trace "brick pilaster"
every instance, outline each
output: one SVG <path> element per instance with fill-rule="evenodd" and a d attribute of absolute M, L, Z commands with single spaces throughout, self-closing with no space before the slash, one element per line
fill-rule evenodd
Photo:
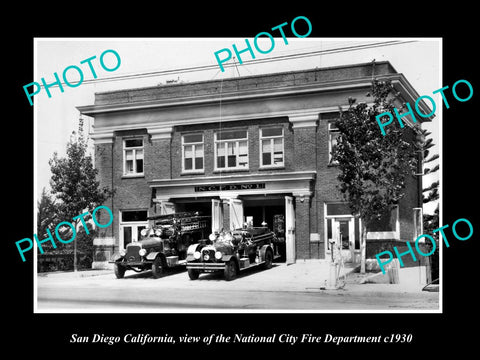
<path fill-rule="evenodd" d="M 296 252 L 296 256 L 297 260 L 306 259 L 310 259 L 310 196 L 295 196 L 295 232 Z"/>

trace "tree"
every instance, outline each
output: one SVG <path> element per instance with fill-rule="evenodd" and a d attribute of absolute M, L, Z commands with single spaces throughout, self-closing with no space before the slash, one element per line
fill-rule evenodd
<path fill-rule="evenodd" d="M 87 211 L 91 213 L 95 208 L 105 202 L 113 193 L 108 187 L 100 188 L 99 182 L 96 180 L 97 170 L 94 168 L 91 156 L 87 154 L 87 142 L 83 135 L 83 120 L 80 119 L 78 133 L 73 132 L 67 145 L 66 154 L 65 158 L 59 158 L 56 152 L 53 154 L 53 158 L 49 160 L 52 176 L 50 182 L 52 192 L 59 201 L 57 205 L 57 215 L 59 220 L 71 222 L 78 229 L 81 222 L 80 218 L 73 220 L 73 218 Z M 82 241 L 81 248 L 92 248 L 93 236 L 86 237 L 77 235 L 74 241 L 74 271 L 77 271 L 77 243 Z M 85 243 L 89 240 L 90 244 Z"/>
<path fill-rule="evenodd" d="M 398 127 L 390 126 L 384 137 L 380 131 L 375 116 L 385 112 L 394 113 L 394 101 L 399 94 L 395 92 L 390 81 L 379 81 L 375 79 L 372 84 L 371 92 L 366 96 L 373 96 L 373 106 L 362 103 L 357 104 L 355 99 L 349 97 L 349 107 L 347 111 L 340 110 L 340 116 L 336 123 L 340 133 L 333 151 L 333 161 L 338 164 L 339 173 L 338 178 L 340 182 L 339 189 L 348 203 L 353 215 L 360 217 L 363 224 L 360 243 L 361 255 L 361 272 L 365 273 L 366 240 L 369 227 L 377 220 L 381 219 L 383 215 L 390 212 L 403 196 L 407 178 L 413 175 L 417 165 L 417 161 L 414 145 L 405 140 L 404 130 Z"/>
<path fill-rule="evenodd" d="M 433 214 L 423 213 L 423 231 L 425 234 L 429 234 L 435 239 L 435 251 L 428 259 L 431 265 L 431 275 L 432 279 L 439 279 L 439 232 L 432 232 L 439 228 L 439 206 L 438 202 Z M 429 164 L 439 159 L 439 154 L 433 154 L 432 156 L 428 157 L 430 150 L 435 144 L 433 143 L 433 139 L 429 138 L 425 141 L 425 140 L 431 133 L 426 130 L 421 130 L 421 135 L 423 138 L 419 151 L 421 151 L 424 159 L 423 164 Z M 429 186 L 423 188 L 422 192 L 427 194 L 423 198 L 423 205 L 431 202 L 435 202 L 439 200 L 439 181 L 437 180 L 431 182 Z M 431 168 L 424 167 L 423 176 L 433 174 L 439 170 L 439 166 L 438 164 Z M 434 244 L 428 243 L 424 246 L 428 249 L 424 252 L 430 253 Z"/>
<path fill-rule="evenodd" d="M 38 210 L 37 215 L 37 229 L 36 233 L 39 239 L 44 239 L 48 236 L 46 231 L 48 228 L 52 234 L 54 230 L 54 223 L 56 219 L 56 208 L 55 203 L 50 194 L 43 187 L 40 198 L 37 202 L 37 206 Z M 53 248 L 52 244 L 48 242 L 41 245 L 45 249 Z"/>
<path fill-rule="evenodd" d="M 423 160 L 423 164 L 427 164 L 439 159 L 439 155 L 435 154 L 429 157 L 428 156 L 431 148 L 435 145 L 432 138 L 425 139 L 432 134 L 423 128 L 419 130 L 422 140 L 420 144 L 419 149 L 422 153 Z M 427 193 L 427 197 L 423 196 L 423 203 L 425 204 L 439 199 L 439 191 L 438 193 L 439 185 L 439 181 L 433 181 L 430 185 L 422 190 L 425 193 Z M 423 175 L 427 175 L 435 173 L 440 169 L 438 164 L 431 168 L 424 167 Z"/>

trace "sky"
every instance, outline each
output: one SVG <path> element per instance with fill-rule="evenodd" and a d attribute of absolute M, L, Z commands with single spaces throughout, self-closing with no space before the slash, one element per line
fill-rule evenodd
<path fill-rule="evenodd" d="M 57 87 L 50 88 L 51 98 L 43 91 L 34 96 L 35 130 L 36 150 L 34 156 L 35 192 L 39 195 L 44 187 L 48 190 L 51 173 L 48 162 L 55 151 L 61 156 L 65 155 L 66 145 L 72 132 L 78 128 L 79 112 L 75 107 L 94 104 L 95 92 L 152 86 L 171 80 L 177 80 L 187 82 L 263 74 L 268 73 L 335 66 L 376 61 L 389 61 L 398 73 L 403 73 L 419 95 L 430 95 L 437 103 L 437 113 L 433 121 L 422 126 L 431 132 L 435 146 L 430 152 L 440 153 L 441 116 L 442 108 L 440 94 L 431 95 L 433 91 L 442 87 L 442 53 L 441 38 L 287 38 L 288 45 L 281 38 L 275 38 L 274 49 L 268 54 L 255 53 L 257 58 L 252 59 L 248 52 L 241 55 L 246 63 L 231 67 L 221 73 L 213 53 L 224 48 L 232 49 L 232 43 L 240 49 L 244 48 L 245 38 L 36 38 L 34 44 L 34 81 L 40 82 L 43 77 L 47 84 L 54 82 L 54 72 L 61 77 L 65 68 L 73 64 L 83 70 L 84 81 L 77 87 L 64 86 L 64 93 Z M 119 76 L 195 67 L 211 64 L 212 69 L 205 71 L 195 71 L 120 80 L 114 78 Z M 114 50 L 119 54 L 121 61 L 119 68 L 111 72 L 104 70 L 99 63 L 100 55 L 106 50 Z M 389 45 L 339 52 L 329 50 L 354 46 L 385 43 Z M 268 61 L 272 58 L 287 55 L 297 55 L 314 51 L 313 56 L 295 57 L 281 61 Z M 85 82 L 94 78 L 86 63 L 80 62 L 95 56 L 91 63 L 97 75 L 97 81 Z M 109 52 L 104 58 L 106 67 L 113 68 L 117 62 Z M 271 46 L 269 38 L 260 38 L 259 49 L 267 49 Z M 424 187 L 439 178 L 439 172 L 424 178 Z M 68 78 L 71 83 L 76 83 L 75 70 L 68 70 Z M 424 206 L 424 213 L 432 213 L 436 204 Z M 94 120 L 84 116 L 85 127 L 90 127 Z M 29 100 L 25 96 L 26 106 Z"/>

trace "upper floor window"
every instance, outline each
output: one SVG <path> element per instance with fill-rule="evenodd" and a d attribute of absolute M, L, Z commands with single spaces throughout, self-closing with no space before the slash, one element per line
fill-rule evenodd
<path fill-rule="evenodd" d="M 248 135 L 247 130 L 228 130 L 228 131 L 215 132 L 215 170 L 232 169 L 248 169 Z"/>
<path fill-rule="evenodd" d="M 284 131 L 282 126 L 277 128 L 260 128 L 260 147 L 261 151 L 260 158 L 260 167 L 275 167 L 284 166 Z"/>
<path fill-rule="evenodd" d="M 204 141 L 203 134 L 186 134 L 182 136 L 182 172 L 194 172 L 203 171 L 204 167 Z"/>
<path fill-rule="evenodd" d="M 329 149 L 329 164 L 338 164 L 338 162 L 337 161 L 333 161 L 333 152 L 338 142 L 338 138 L 340 134 L 339 130 L 333 122 L 329 122 L 328 124 L 329 140 L 329 145 L 328 143 Z"/>
<path fill-rule="evenodd" d="M 144 155 L 143 138 L 134 138 L 132 139 L 124 139 L 123 147 L 124 159 L 124 175 L 143 175 L 144 169 Z"/>

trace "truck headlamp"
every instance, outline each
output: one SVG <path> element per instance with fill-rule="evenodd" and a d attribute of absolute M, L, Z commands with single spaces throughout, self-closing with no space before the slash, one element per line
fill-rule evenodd
<path fill-rule="evenodd" d="M 209 236 L 209 240 L 214 241 L 216 239 L 216 235 L 213 233 L 212 232 Z"/>
<path fill-rule="evenodd" d="M 145 256 L 147 252 L 145 248 L 144 250 L 143 248 L 139 250 L 139 255 L 141 256 Z"/>
<path fill-rule="evenodd" d="M 222 258 L 222 253 L 220 251 L 216 251 L 215 253 L 215 257 L 218 261 L 219 260 Z"/>
<path fill-rule="evenodd" d="M 199 259 L 201 257 L 201 253 L 199 251 L 195 251 L 194 253 L 194 257 L 195 259 Z"/>
<path fill-rule="evenodd" d="M 141 232 L 141 236 L 147 236 L 148 230 L 146 229 L 142 229 Z"/>
<path fill-rule="evenodd" d="M 162 232 L 162 230 L 160 229 L 156 229 L 154 233 L 156 237 L 157 235 L 157 237 L 161 236 Z"/>

